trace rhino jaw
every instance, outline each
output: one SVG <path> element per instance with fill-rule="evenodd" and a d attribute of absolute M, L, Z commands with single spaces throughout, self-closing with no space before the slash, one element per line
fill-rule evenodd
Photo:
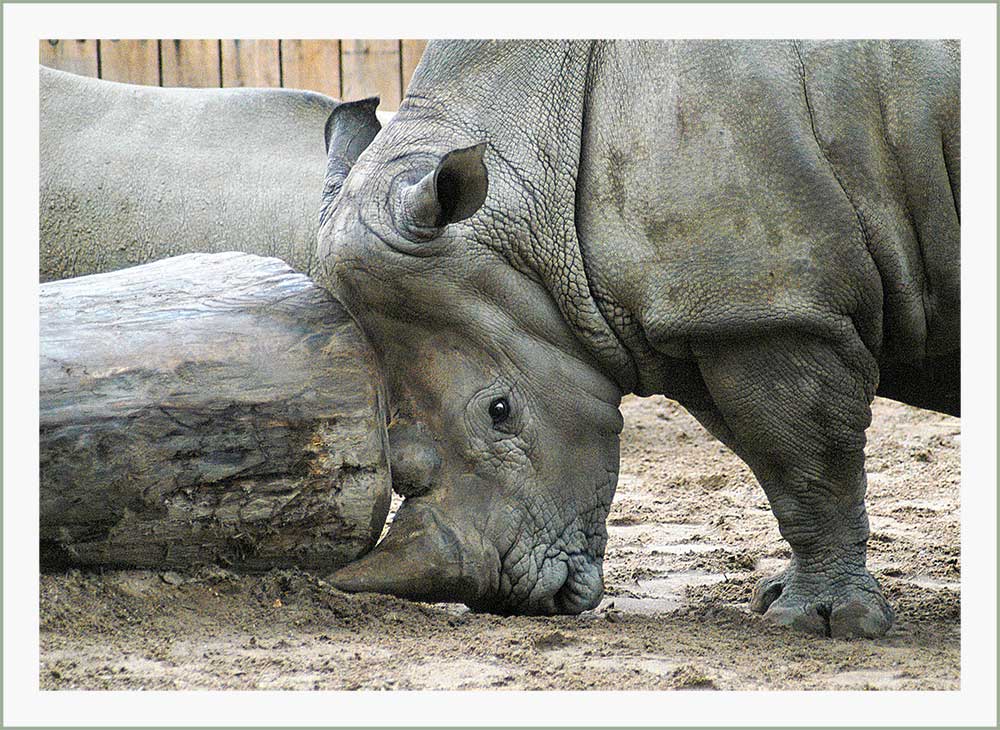
<path fill-rule="evenodd" d="M 366 592 L 383 593 L 417 601 L 474 603 L 485 592 L 486 574 L 483 559 L 437 516 L 435 509 L 403 502 L 388 533 L 372 552 L 334 572 L 327 580 L 337 588 L 349 592 Z"/>

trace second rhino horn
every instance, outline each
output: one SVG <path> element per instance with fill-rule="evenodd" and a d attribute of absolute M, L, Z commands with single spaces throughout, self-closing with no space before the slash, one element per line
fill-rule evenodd
<path fill-rule="evenodd" d="M 444 156 L 433 171 L 416 183 L 407 187 L 402 194 L 403 221 L 405 229 L 421 238 L 433 237 L 439 229 L 448 224 L 467 219 L 481 208 L 486 199 L 489 183 L 483 156 L 486 147 L 485 142 L 469 147 L 451 151 Z"/>

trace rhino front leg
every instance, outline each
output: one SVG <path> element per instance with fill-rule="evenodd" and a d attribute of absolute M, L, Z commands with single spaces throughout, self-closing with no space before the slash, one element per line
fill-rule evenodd
<path fill-rule="evenodd" d="M 785 572 L 757 583 L 750 607 L 774 622 L 810 632 L 841 637 L 884 635 L 893 622 L 893 613 L 878 584 L 866 568 L 866 545 L 869 533 L 865 504 L 866 478 L 864 468 L 865 430 L 871 421 L 870 406 L 877 384 L 877 367 L 872 357 L 852 332 L 836 343 L 794 333 L 699 348 L 695 354 L 716 409 L 692 413 L 711 431 L 747 462 L 764 488 L 782 535 L 792 547 L 792 558 Z"/>

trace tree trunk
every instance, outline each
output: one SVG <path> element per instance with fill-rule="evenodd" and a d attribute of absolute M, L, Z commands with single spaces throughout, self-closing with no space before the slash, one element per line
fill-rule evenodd
<path fill-rule="evenodd" d="M 45 566 L 76 564 L 177 568 L 212 562 L 247 571 L 292 566 L 328 572 L 371 550 L 385 521 L 390 496 L 383 388 L 371 349 L 351 317 L 328 293 L 278 260 L 228 253 L 186 255 L 120 271 L 43 284 L 40 299 L 40 476 L 42 561 Z"/>

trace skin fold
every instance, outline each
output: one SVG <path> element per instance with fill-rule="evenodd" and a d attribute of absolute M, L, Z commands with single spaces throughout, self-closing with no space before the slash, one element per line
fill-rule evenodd
<path fill-rule="evenodd" d="M 778 623 L 834 636 L 879 636 L 893 623 L 892 611 L 865 565 L 864 448 L 871 401 L 877 393 L 957 415 L 959 406 L 959 165 L 958 46 L 950 42 L 634 41 L 432 41 L 394 119 L 382 132 L 360 101 L 331 116 L 332 139 L 372 139 L 355 164 L 330 156 L 315 275 L 338 295 L 370 336 L 389 382 L 393 413 L 389 429 L 394 487 L 406 498 L 388 535 L 373 553 L 333 575 L 336 585 L 507 613 L 576 613 L 596 606 L 601 596 L 605 523 L 618 475 L 619 400 L 624 393 L 663 394 L 680 402 L 751 467 L 764 489 L 794 556 L 785 572 L 758 585 L 751 607 Z"/>

